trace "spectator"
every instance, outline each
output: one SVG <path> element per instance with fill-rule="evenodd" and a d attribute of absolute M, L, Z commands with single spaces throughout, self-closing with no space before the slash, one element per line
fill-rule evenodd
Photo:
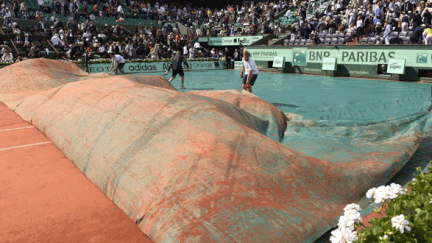
<path fill-rule="evenodd" d="M 422 21 L 421 22 L 421 17 L 418 11 L 417 10 L 412 19 L 412 24 L 414 30 L 417 26 L 420 26 Z"/>
<path fill-rule="evenodd" d="M 133 42 L 131 41 L 129 41 L 125 48 L 126 54 L 126 55 L 128 58 L 132 58 L 133 54 L 133 50 L 134 52 L 135 50 L 133 46 Z"/>
<path fill-rule="evenodd" d="M 404 14 L 402 18 L 401 30 L 404 31 L 408 31 L 409 21 L 408 15 L 406 14 Z"/>
<path fill-rule="evenodd" d="M 423 23 L 421 26 L 417 26 L 412 33 L 410 37 L 410 40 L 412 44 L 420 44 L 423 32 L 423 30 L 425 27 L 425 26 Z"/>
<path fill-rule="evenodd" d="M 431 13 L 430 13 L 428 8 L 426 8 L 423 13 L 422 16 L 423 14 L 423 23 L 427 25 L 430 25 L 431 23 L 432 16 Z"/>
<path fill-rule="evenodd" d="M 194 43 L 194 47 L 197 52 L 201 52 L 201 46 L 199 42 L 198 41 Z"/>
<path fill-rule="evenodd" d="M 232 57 L 231 53 L 228 48 L 229 47 L 225 47 L 224 55 L 226 62 L 228 70 L 229 69 L 233 68 L 231 66 L 232 59 L 231 61 Z"/>
<path fill-rule="evenodd" d="M 28 57 L 32 58 L 36 58 L 38 57 L 35 46 L 32 46 L 28 55 Z"/>
<path fill-rule="evenodd" d="M 381 22 L 379 22 L 376 24 L 375 31 L 375 36 L 381 36 L 382 34 L 382 26 Z"/>
<path fill-rule="evenodd" d="M 190 46 L 189 51 L 189 58 L 193 59 L 194 57 L 195 59 L 195 48 L 192 46 Z"/>
<path fill-rule="evenodd" d="M 39 6 L 38 10 L 40 10 L 44 9 L 44 0 L 38 0 L 37 3 L 38 1 L 38 6 Z"/>
<path fill-rule="evenodd" d="M 8 48 L 4 49 L 4 50 L 2 58 L 2 61 L 7 63 L 11 63 L 15 62 L 13 60 L 13 55 L 10 51 L 9 48 Z"/>
<path fill-rule="evenodd" d="M 143 43 L 139 43 L 139 47 L 136 50 L 136 57 L 139 59 L 143 59 L 145 55 L 145 50 L 144 45 Z"/>
<path fill-rule="evenodd" d="M 14 2 L 13 9 L 15 16 L 15 18 L 18 18 L 19 16 L 18 17 L 19 7 L 17 2 Z"/>
<path fill-rule="evenodd" d="M 187 57 L 188 55 L 188 47 L 185 45 L 183 48 L 183 56 Z"/>
<path fill-rule="evenodd" d="M 362 18 L 362 17 L 363 16 L 358 16 L 356 24 L 356 26 L 357 34 L 356 32 L 358 42 L 360 42 L 360 39 L 363 37 L 364 33 L 364 28 L 363 30 L 364 26 L 363 24 L 364 20 Z M 360 12 L 360 15 L 363 13 L 361 12 Z"/>
<path fill-rule="evenodd" d="M 390 44 L 390 35 L 392 28 L 392 26 L 387 22 L 385 22 L 384 27 L 385 27 L 385 31 L 384 32 L 383 37 L 385 41 L 385 44 L 388 45 Z"/>
<path fill-rule="evenodd" d="M 423 36 L 424 41 L 425 39 L 425 44 L 427 45 L 431 45 L 432 43 L 432 28 L 431 30 L 430 25 L 427 25 L 427 28 L 424 29 Z"/>
<path fill-rule="evenodd" d="M 25 47 L 29 47 L 32 42 L 32 39 L 30 38 L 28 33 L 25 33 L 24 38 L 24 42 L 23 46 Z"/>
<path fill-rule="evenodd" d="M 291 18 L 291 11 L 292 10 L 288 9 L 285 15 L 286 18 L 289 19 Z"/>

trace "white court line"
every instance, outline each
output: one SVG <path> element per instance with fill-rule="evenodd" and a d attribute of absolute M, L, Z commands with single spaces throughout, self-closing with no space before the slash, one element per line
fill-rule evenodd
<path fill-rule="evenodd" d="M 46 142 L 44 142 L 31 144 L 19 146 L 12 147 L 6 148 L 1 148 L 0 151 L 2 151 L 12 149 L 26 147 L 40 145 L 50 143 L 52 142 L 50 141 Z"/>
<path fill-rule="evenodd" d="M 34 128 L 34 126 L 25 126 L 27 127 L 22 127 L 18 128 L 8 129 L 0 130 L 0 132 L 9 131 L 17 130 L 21 129 Z"/>

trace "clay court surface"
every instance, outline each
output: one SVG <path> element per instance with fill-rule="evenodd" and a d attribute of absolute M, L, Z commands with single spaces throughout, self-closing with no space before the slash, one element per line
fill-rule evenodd
<path fill-rule="evenodd" d="M 0 242 L 117 242 L 152 242 L 126 215 L 78 170 L 49 139 L 30 124 L 26 122 L 0 102 L 0 222 Z"/>

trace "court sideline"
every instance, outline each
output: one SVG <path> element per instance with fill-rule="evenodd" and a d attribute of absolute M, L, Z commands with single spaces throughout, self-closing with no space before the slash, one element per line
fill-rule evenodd
<path fill-rule="evenodd" d="M 4 104 L 0 102 L 0 219 L 2 223 L 0 227 L 0 242 L 116 242 L 130 242 L 151 243 L 152 241 L 110 200 L 69 161 L 53 143 L 33 126 L 23 120 L 15 113 L 7 108 Z"/>

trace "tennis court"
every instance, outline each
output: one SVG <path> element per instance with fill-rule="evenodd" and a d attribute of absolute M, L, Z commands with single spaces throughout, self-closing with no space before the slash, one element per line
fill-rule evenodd
<path fill-rule="evenodd" d="M 431 158 L 431 122 L 426 110 L 430 104 L 430 84 L 268 73 L 261 72 L 254 88 L 255 97 L 244 91 L 238 92 L 241 86 L 240 72 L 231 70 L 186 72 L 186 89 L 177 91 L 161 77 L 88 75 L 74 65 L 47 60 L 33 60 L 12 65 L 2 72 L 1 101 L 41 132 L 95 185 L 127 215 L 154 242 L 202 240 L 261 242 L 265 240 L 299 242 L 313 242 L 335 225 L 343 207 L 348 203 L 357 202 L 364 208 L 368 203 L 364 195 L 369 188 L 387 183 L 391 180 L 404 185 L 418 166 L 426 167 Z M 180 87 L 180 77 L 172 83 L 176 89 Z"/>
<path fill-rule="evenodd" d="M 384 126 L 380 131 L 367 136 L 362 134 L 363 129 L 359 129 L 355 132 L 345 132 L 344 136 L 340 131 L 351 127 L 365 128 L 375 124 L 398 123 L 409 123 L 411 127 L 424 126 L 426 132 L 431 126 L 430 116 L 426 115 L 426 110 L 431 104 L 431 84 L 378 80 L 291 74 L 260 72 L 253 89 L 254 94 L 278 107 L 282 112 L 296 114 L 295 119 L 305 122 L 316 122 L 317 126 L 288 128 L 282 143 L 309 156 L 339 163 L 351 161 L 361 154 L 375 151 L 375 146 L 371 141 L 382 141 L 399 135 Z M 180 77 L 178 76 L 172 83 L 178 90 L 183 92 L 205 90 L 218 90 L 241 89 L 240 71 L 234 70 L 185 71 L 185 84 L 188 89 L 180 89 Z M 419 166 L 426 170 L 427 166 L 432 159 L 431 145 L 432 137 L 429 132 L 416 152 L 399 172 L 389 182 L 385 180 L 381 183 L 389 183 L 394 182 L 404 185 L 410 181 L 415 170 Z M 393 150 L 393 146 L 389 143 L 388 150 Z M 171 71 L 165 78 L 171 78 Z"/>

